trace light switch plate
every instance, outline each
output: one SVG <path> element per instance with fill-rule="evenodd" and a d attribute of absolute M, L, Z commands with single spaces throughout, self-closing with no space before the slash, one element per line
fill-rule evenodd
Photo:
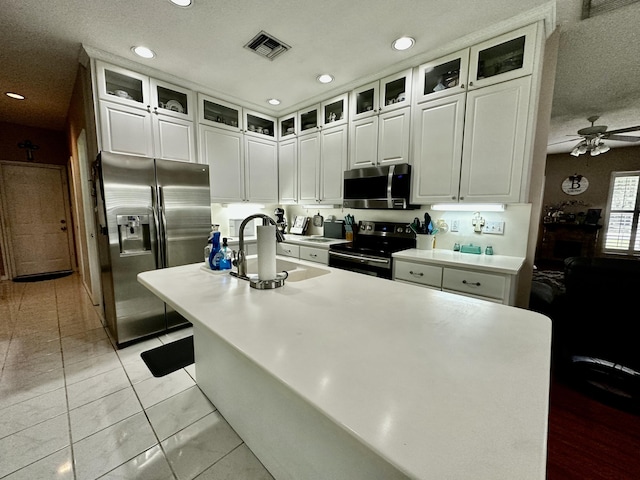
<path fill-rule="evenodd" d="M 487 221 L 482 229 L 482 233 L 504 235 L 504 221 Z"/>
<path fill-rule="evenodd" d="M 459 220 L 457 219 L 455 219 L 451 221 L 451 232 L 458 232 L 459 230 Z"/>

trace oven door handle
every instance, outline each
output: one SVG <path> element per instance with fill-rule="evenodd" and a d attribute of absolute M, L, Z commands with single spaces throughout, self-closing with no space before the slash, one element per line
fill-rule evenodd
<path fill-rule="evenodd" d="M 330 254 L 335 256 L 340 257 L 351 260 L 355 260 L 361 262 L 368 262 L 386 264 L 390 263 L 388 259 L 381 259 L 365 257 L 355 256 L 338 252 L 330 252 Z"/>

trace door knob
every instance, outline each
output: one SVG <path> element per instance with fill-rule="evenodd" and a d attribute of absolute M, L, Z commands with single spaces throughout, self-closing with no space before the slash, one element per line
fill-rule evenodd
<path fill-rule="evenodd" d="M 60 222 L 61 224 L 65 224 L 67 222 L 65 221 L 67 220 L 64 219 L 60 220 Z"/>
<path fill-rule="evenodd" d="M 61 227 L 61 229 L 62 231 L 66 231 L 68 229 L 66 228 L 68 227 L 65 226 Z"/>

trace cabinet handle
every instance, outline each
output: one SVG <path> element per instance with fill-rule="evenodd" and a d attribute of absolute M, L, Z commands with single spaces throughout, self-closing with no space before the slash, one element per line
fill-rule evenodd
<path fill-rule="evenodd" d="M 463 280 L 462 283 L 466 285 L 476 286 L 477 287 L 481 286 L 481 283 L 479 282 L 474 282 L 476 283 L 470 282 L 465 281 L 467 280 Z"/>
<path fill-rule="evenodd" d="M 317 257 L 317 254 L 310 253 L 309 256 L 311 257 L 315 257 L 313 258 Z"/>
<path fill-rule="evenodd" d="M 147 105 L 147 109 L 148 113 L 151 113 L 151 110 L 150 105 Z"/>
<path fill-rule="evenodd" d="M 156 113 L 154 114 L 158 115 L 158 111 L 157 107 L 154 107 L 154 112 L 152 113 Z"/>
<path fill-rule="evenodd" d="M 464 200 L 464 197 L 460 197 L 460 200 Z"/>
<path fill-rule="evenodd" d="M 460 85 L 463 90 L 465 87 L 464 83 L 463 83 Z"/>
<path fill-rule="evenodd" d="M 471 80 L 469 83 L 469 86 L 473 86 L 473 82 Z"/>
<path fill-rule="evenodd" d="M 422 272 L 418 272 L 410 271 L 409 273 L 414 276 L 418 276 L 421 277 L 425 274 Z"/>

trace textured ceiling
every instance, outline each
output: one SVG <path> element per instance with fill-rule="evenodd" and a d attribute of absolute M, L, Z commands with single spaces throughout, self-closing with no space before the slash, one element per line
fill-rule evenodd
<path fill-rule="evenodd" d="M 139 63 L 141 68 L 161 71 L 186 80 L 198 90 L 249 103 L 256 108 L 276 116 L 293 110 L 306 102 L 342 92 L 383 73 L 393 73 L 394 66 L 407 66 L 431 52 L 446 53 L 442 48 L 513 17 L 548 8 L 553 3 L 546 0 L 487 0 L 471 3 L 467 0 L 244 0 L 196 0 L 191 8 L 179 9 L 165 0 L 48 0 L 3 0 L 0 21 L 0 92 L 15 91 L 25 94 L 27 101 L 15 102 L 0 94 L 0 121 L 63 130 L 82 45 L 100 50 L 115 59 Z M 636 4 L 580 22 L 581 0 L 560 0 L 556 8 L 561 37 L 549 144 L 559 142 L 588 124 L 586 117 L 600 114 L 600 123 L 615 129 L 640 124 L 640 37 L 640 4 Z M 262 29 L 293 47 L 272 62 L 242 47 Z M 405 33 L 416 38 L 416 46 L 407 52 L 395 52 L 389 47 L 393 39 Z M 150 60 L 135 59 L 129 48 L 142 43 L 157 51 L 157 58 Z M 337 81 L 329 86 L 316 83 L 316 75 L 325 72 L 333 74 Z M 575 142 L 564 142 L 548 151 L 569 151 Z M 277 109 L 265 103 L 271 96 L 283 100 Z"/>

